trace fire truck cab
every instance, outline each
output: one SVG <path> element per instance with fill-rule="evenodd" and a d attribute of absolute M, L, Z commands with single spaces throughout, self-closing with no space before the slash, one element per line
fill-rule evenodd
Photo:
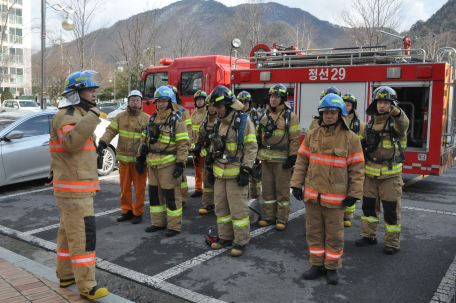
<path fill-rule="evenodd" d="M 439 175 L 453 164 L 456 154 L 455 134 L 456 130 L 456 108 L 453 91 L 455 76 L 456 50 L 452 48 L 441 48 L 436 61 L 427 61 L 425 51 L 421 49 L 406 49 L 342 52 L 314 51 L 307 55 L 304 50 L 278 50 L 262 45 L 247 58 L 236 58 L 231 75 L 231 88 L 236 94 L 243 90 L 247 90 L 251 94 L 256 106 L 263 107 L 269 102 L 268 92 L 270 87 L 278 83 L 284 84 L 288 89 L 290 104 L 300 120 L 302 140 L 314 116 L 318 114 L 317 109 L 322 91 L 327 87 L 336 86 L 343 94 L 348 93 L 354 94 L 358 102 L 358 112 L 362 121 L 368 122 L 369 118 L 364 111 L 370 103 L 373 90 L 380 86 L 389 86 L 395 89 L 398 95 L 399 106 L 404 110 L 410 121 L 407 139 L 406 157 L 403 166 L 403 173 L 426 175 Z"/>

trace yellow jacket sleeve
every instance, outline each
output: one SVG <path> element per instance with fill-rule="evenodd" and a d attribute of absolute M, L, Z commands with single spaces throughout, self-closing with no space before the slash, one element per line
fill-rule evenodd
<path fill-rule="evenodd" d="M 258 146 L 256 138 L 255 129 L 254 125 L 250 119 L 248 119 L 245 126 L 244 130 L 243 153 L 244 153 L 243 160 L 241 165 L 247 167 L 252 168 L 257 155 L 258 150 Z"/>
<path fill-rule="evenodd" d="M 105 142 L 109 145 L 110 143 L 115 137 L 119 132 L 119 120 L 118 122 L 119 115 L 117 115 L 106 128 L 105 132 L 101 138 L 99 139 Z"/>
<path fill-rule="evenodd" d="M 296 164 L 291 181 L 291 187 L 301 188 L 304 186 L 307 173 L 307 170 L 309 165 L 310 151 L 309 147 L 310 143 L 310 134 L 307 134 L 298 151 Z"/>
<path fill-rule="evenodd" d="M 182 121 L 178 121 L 177 123 L 176 121 L 176 131 L 175 140 L 176 144 L 177 156 L 176 162 L 182 162 L 185 164 L 187 160 L 188 152 L 188 147 L 189 141 L 190 139 L 187 131 L 187 127 L 186 123 Z"/>
<path fill-rule="evenodd" d="M 299 147 L 299 141 L 301 137 L 301 133 L 300 124 L 298 117 L 293 113 L 291 113 L 290 121 L 289 138 L 289 151 L 288 155 L 290 156 L 297 155 Z"/>
<path fill-rule="evenodd" d="M 96 114 L 90 111 L 77 123 L 74 117 L 69 115 L 64 115 L 60 122 L 59 129 L 59 139 L 60 143 L 65 150 L 72 153 L 77 153 L 87 142 L 92 136 L 97 126 L 101 121 Z"/>

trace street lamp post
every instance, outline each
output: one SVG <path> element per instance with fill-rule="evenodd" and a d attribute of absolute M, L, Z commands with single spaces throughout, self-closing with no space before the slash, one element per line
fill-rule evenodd
<path fill-rule="evenodd" d="M 63 11 L 67 13 L 66 18 L 62 22 L 62 27 L 68 31 L 74 29 L 74 22 L 69 18 L 68 14 L 76 12 L 70 7 L 62 7 L 61 5 L 57 4 L 50 5 L 46 0 L 41 0 L 41 84 L 40 103 L 42 110 L 47 108 L 46 94 L 45 79 L 45 60 L 46 38 L 46 8 L 51 8 L 57 11 Z"/>

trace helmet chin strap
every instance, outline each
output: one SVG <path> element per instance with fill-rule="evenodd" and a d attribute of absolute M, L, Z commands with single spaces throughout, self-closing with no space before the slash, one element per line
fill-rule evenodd
<path fill-rule="evenodd" d="M 333 126 L 337 127 L 340 123 L 342 119 L 341 116 L 340 112 L 339 115 L 338 120 L 334 123 L 330 124 L 326 124 L 322 125 L 323 121 L 323 114 L 320 115 L 318 123 L 321 127 L 324 127 L 328 128 L 332 126 Z"/>

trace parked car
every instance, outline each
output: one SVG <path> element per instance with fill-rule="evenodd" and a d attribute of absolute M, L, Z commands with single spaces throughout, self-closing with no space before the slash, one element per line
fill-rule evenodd
<path fill-rule="evenodd" d="M 117 109 L 124 104 L 122 103 L 124 102 L 101 102 L 103 103 L 98 103 L 97 106 L 100 110 L 102 112 L 106 114 L 108 114 Z"/>
<path fill-rule="evenodd" d="M 36 112 L 24 111 L 6 112 L 0 114 L 0 150 L 1 154 L 0 179 L 0 186 L 37 179 L 45 178 L 48 176 L 51 158 L 49 148 L 50 130 L 52 118 L 59 111 L 53 110 L 40 110 Z M 102 170 L 98 170 L 99 175 L 107 175 L 112 172 L 116 164 L 115 155 L 115 150 L 117 146 L 117 136 L 105 151 L 104 161 Z M 104 132 L 106 127 L 111 123 L 103 119 L 97 127 L 95 131 L 98 140 Z"/>
<path fill-rule="evenodd" d="M 36 102 L 29 100 L 12 99 L 8 99 L 3 101 L 2 108 L 1 106 L 0 112 L 9 111 L 23 110 L 32 111 L 40 111 L 40 107 Z"/>
<path fill-rule="evenodd" d="M 116 115 L 126 110 L 126 108 L 128 105 L 128 103 L 126 103 L 122 105 L 117 109 L 111 112 L 107 115 L 106 120 L 111 121 L 115 118 Z"/>

